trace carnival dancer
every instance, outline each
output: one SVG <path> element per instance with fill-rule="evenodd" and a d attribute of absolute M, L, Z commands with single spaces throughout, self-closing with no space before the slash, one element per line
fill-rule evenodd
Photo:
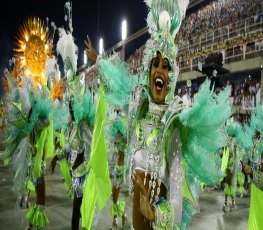
<path fill-rule="evenodd" d="M 13 159 L 16 170 L 16 174 L 14 180 L 14 188 L 17 194 L 20 194 L 23 198 L 30 182 L 34 185 L 37 199 L 36 204 L 29 208 L 26 215 L 29 225 L 27 229 L 32 229 L 34 225 L 36 228 L 45 227 L 48 223 L 48 221 L 44 211 L 45 207 L 45 183 L 46 159 L 52 156 L 53 148 L 53 126 L 50 119 L 51 111 L 51 103 L 48 92 L 41 88 L 36 91 L 33 87 L 33 83 L 31 82 L 24 83 L 22 89 L 20 89 L 18 100 L 13 99 L 9 108 L 8 109 L 8 115 L 7 146 L 6 148 L 7 158 Z M 9 84 L 12 94 L 14 94 L 17 89 Z M 14 117 L 15 112 L 20 114 L 15 116 Z M 10 76 L 10 81 L 14 80 Z"/>
<path fill-rule="evenodd" d="M 234 150 L 233 148 L 231 153 L 230 151 L 230 157 L 229 155 L 228 163 L 226 169 L 226 175 L 224 179 L 224 193 L 225 199 L 223 209 L 224 212 L 228 212 L 228 208 L 232 211 L 235 207 L 235 187 L 236 189 L 235 183 L 236 181 L 234 175 L 234 160 L 236 156 L 236 155 L 232 152 L 236 150 L 236 146 Z M 232 202 L 229 206 L 228 203 L 228 197 L 231 197 Z"/>
<path fill-rule="evenodd" d="M 229 157 L 223 160 L 228 162 L 225 171 L 226 175 L 224 179 L 224 189 L 225 201 L 223 207 L 224 212 L 232 211 L 236 208 L 236 204 L 235 200 L 236 196 L 237 188 L 242 192 L 244 191 L 244 187 L 240 189 L 239 187 L 244 185 L 244 179 L 245 177 L 243 167 L 243 159 L 247 158 L 249 157 L 245 155 L 250 152 L 253 147 L 253 139 L 254 131 L 253 127 L 252 127 L 247 124 L 240 125 L 237 121 L 231 121 L 228 125 L 228 134 L 229 138 L 228 142 L 229 152 Z M 228 197 L 231 197 L 231 204 L 228 204 Z"/>
<path fill-rule="evenodd" d="M 196 95 L 191 107 L 187 109 L 178 96 L 173 97 L 178 71 L 176 64 L 177 47 L 174 42 L 174 37 L 179 28 L 189 1 L 176 1 L 171 0 L 161 1 L 155 0 L 146 2 L 149 7 L 149 13 L 147 21 L 151 38 L 147 41 L 143 61 L 144 70 L 140 76 L 131 76 L 131 72 L 126 65 L 120 59 L 112 61 L 103 59 L 99 61 L 101 78 L 106 88 L 104 95 L 107 100 L 124 108 L 129 106 L 127 117 L 127 143 L 129 162 L 130 191 L 133 192 L 133 229 L 187 229 L 191 216 L 198 211 L 198 190 L 200 181 L 208 185 L 221 181 L 224 175 L 219 166 L 221 160 L 217 153 L 218 149 L 225 146 L 227 142 L 227 136 L 224 130 L 225 122 L 232 115 L 228 99 L 229 88 L 216 95 L 210 88 L 210 80 L 205 81 Z M 215 116 L 220 110 L 220 116 Z"/>
<path fill-rule="evenodd" d="M 110 212 L 113 217 L 112 229 L 117 229 L 118 223 L 118 217 L 122 218 L 122 228 L 124 228 L 126 223 L 127 215 L 125 212 L 125 201 L 119 200 L 119 195 L 124 179 L 124 167 L 125 163 L 123 162 L 127 159 L 126 154 L 126 142 L 127 144 L 126 135 L 126 129 L 125 124 L 126 126 L 125 115 L 121 111 L 120 106 L 115 106 L 114 111 L 114 115 L 109 118 L 109 125 L 106 126 L 106 134 L 109 139 L 109 142 L 114 144 L 107 146 L 112 146 L 111 151 L 117 160 L 116 164 L 113 171 L 114 180 L 112 190 L 112 204 L 110 210 Z"/>
<path fill-rule="evenodd" d="M 263 147 L 262 136 L 263 132 L 262 127 L 263 108 L 262 104 L 258 104 L 255 111 L 252 115 L 251 120 L 251 125 L 255 130 L 256 145 L 252 154 L 251 153 L 250 161 L 253 163 L 250 165 L 245 165 L 244 170 L 247 174 L 251 176 L 252 180 L 251 186 L 250 205 L 250 209 L 248 223 L 248 230 L 257 230 L 262 228 L 263 224 L 261 215 L 261 211 L 263 204 L 263 156 L 262 158 Z"/>
<path fill-rule="evenodd" d="M 90 157 L 92 134 L 95 116 L 95 107 L 92 101 L 92 94 L 90 91 L 86 91 L 85 85 L 81 83 L 80 77 L 76 75 L 77 65 L 77 54 L 78 50 L 72 34 L 72 24 L 70 15 L 71 9 L 71 5 L 68 1 L 65 6 L 68 12 L 68 19 L 69 17 L 68 26 L 69 30 L 65 31 L 63 28 L 59 28 L 59 39 L 57 45 L 57 52 L 62 58 L 64 65 L 64 73 L 65 71 L 67 85 L 65 91 L 65 98 L 69 111 L 70 117 L 66 131 L 66 135 L 65 137 L 66 143 L 53 161 L 53 169 L 57 159 L 60 163 L 68 161 L 68 166 L 65 167 L 65 171 L 61 171 L 65 181 L 71 179 L 70 184 L 65 184 L 68 193 L 73 199 L 73 206 L 71 224 L 72 229 L 79 229 L 79 223 L 81 215 L 80 206 L 81 208 L 83 193 L 83 187 L 86 181 L 90 169 L 88 165 Z"/>
<path fill-rule="evenodd" d="M 14 189 L 18 196 L 22 196 L 20 203 L 21 206 L 25 200 L 27 207 L 28 204 L 24 197 L 29 189 L 36 191 L 36 204 L 32 205 L 27 211 L 26 218 L 29 223 L 27 229 L 31 229 L 35 227 L 39 229 L 48 225 L 48 220 L 45 211 L 45 184 L 46 160 L 53 157 L 54 150 L 53 137 L 53 126 L 52 103 L 50 97 L 50 89 L 47 85 L 47 72 L 46 65 L 48 61 L 52 56 L 53 36 L 55 29 L 53 24 L 48 33 L 48 26 L 37 17 L 33 17 L 28 19 L 21 28 L 18 38 L 18 47 L 15 54 L 16 58 L 12 59 L 12 72 L 6 71 L 5 75 L 8 83 L 8 91 L 7 96 L 9 104 L 7 113 L 8 119 L 6 157 L 13 161 L 16 171 L 14 181 Z"/>
<path fill-rule="evenodd" d="M 79 223 L 81 217 L 81 226 L 86 229 L 91 229 L 93 222 L 95 211 L 104 208 L 111 195 L 111 184 L 110 180 L 104 136 L 104 122 L 106 118 L 106 103 L 100 98 L 95 102 L 92 90 L 86 88 L 81 79 L 76 73 L 77 67 L 77 55 L 78 49 L 74 42 L 72 23 L 72 4 L 68 2 L 64 5 L 67 13 L 67 32 L 62 28 L 58 29 L 60 37 L 57 46 L 57 51 L 61 56 L 63 60 L 67 86 L 65 94 L 66 102 L 68 104 L 70 115 L 70 120 L 67 128 L 66 143 L 58 159 L 69 159 L 69 168 L 72 181 L 70 186 L 69 193 L 73 198 L 73 208 L 71 224 L 72 229 L 79 229 Z M 91 55 L 90 49 L 86 51 Z M 96 145 L 99 140 L 101 145 Z"/>

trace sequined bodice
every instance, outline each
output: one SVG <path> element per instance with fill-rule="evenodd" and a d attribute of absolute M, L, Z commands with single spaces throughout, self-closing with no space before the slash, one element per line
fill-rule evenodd
<path fill-rule="evenodd" d="M 160 145 L 163 135 L 164 126 L 160 123 L 154 124 L 150 122 L 146 118 L 139 121 L 136 126 L 136 149 L 144 148 L 148 150 L 150 153 L 154 154 L 158 154 L 161 150 L 161 145 Z"/>
<path fill-rule="evenodd" d="M 151 103 L 150 102 L 149 109 L 149 110 L 145 117 L 137 122 L 136 127 L 136 150 L 140 148 L 144 148 L 148 150 L 148 151 L 153 154 L 157 154 L 162 151 L 161 150 L 161 142 L 163 135 L 164 128 L 164 124 L 161 121 L 162 118 L 165 112 L 166 106 L 162 105 L 158 105 Z"/>
<path fill-rule="evenodd" d="M 84 143 L 80 138 L 80 133 L 78 132 L 78 128 L 77 124 L 73 123 L 73 124 L 69 132 L 69 143 L 71 150 L 75 150 L 79 152 L 81 152 L 84 148 Z"/>
<path fill-rule="evenodd" d="M 76 123 L 74 122 L 72 122 L 72 124 L 70 128 L 69 127 L 68 138 L 68 142 L 70 150 L 70 155 L 69 159 L 70 167 L 72 167 L 73 166 L 78 154 L 82 152 L 83 152 L 84 148 L 85 148 L 84 143 L 80 138 L 80 134 L 78 132 L 78 127 Z"/>
<path fill-rule="evenodd" d="M 148 112 L 145 117 L 137 122 L 135 135 L 136 137 L 134 143 L 134 169 L 139 169 L 145 171 L 150 174 L 153 181 L 155 181 L 156 185 L 158 184 L 158 180 L 155 179 L 160 178 L 159 184 L 161 181 L 165 184 L 167 184 L 167 180 L 165 174 L 161 173 L 162 159 L 162 143 L 164 132 L 164 125 L 161 120 L 165 112 L 166 106 L 161 106 L 154 104 L 150 103 Z"/>

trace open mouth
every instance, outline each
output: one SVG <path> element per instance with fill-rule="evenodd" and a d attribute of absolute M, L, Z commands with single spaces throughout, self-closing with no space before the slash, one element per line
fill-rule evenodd
<path fill-rule="evenodd" d="M 164 83 L 162 79 L 157 77 L 155 80 L 155 86 L 157 90 L 157 91 L 161 91 L 164 85 Z"/>

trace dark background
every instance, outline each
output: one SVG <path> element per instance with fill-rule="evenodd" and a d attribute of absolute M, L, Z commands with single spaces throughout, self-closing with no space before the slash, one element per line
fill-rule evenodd
<path fill-rule="evenodd" d="M 147 7 L 143 0 L 73 0 L 72 3 L 73 35 L 76 43 L 79 49 L 78 66 L 82 65 L 84 61 L 83 56 L 85 46 L 84 41 L 88 33 L 96 50 L 98 51 L 98 42 L 101 37 L 104 39 L 104 49 L 107 50 L 113 46 L 121 40 L 121 23 L 123 19 L 126 19 L 128 26 L 128 36 L 136 32 L 146 26 Z M 13 55 L 13 50 L 16 46 L 16 42 L 15 38 L 18 33 L 19 28 L 29 16 L 37 16 L 46 21 L 46 17 L 48 17 L 50 22 L 54 21 L 57 27 L 67 27 L 64 18 L 65 14 L 64 5 L 67 1 L 59 0 L 9 0 L 4 2 L 0 8 L 0 81 L 2 77 L 4 69 L 8 66 L 9 61 Z M 126 55 L 127 57 L 137 48 L 145 42 L 145 38 L 141 43 L 135 42 L 126 47 Z M 1 83 L 0 94 L 2 96 L 3 88 Z M 56 33 L 54 40 L 56 41 L 58 37 Z"/>

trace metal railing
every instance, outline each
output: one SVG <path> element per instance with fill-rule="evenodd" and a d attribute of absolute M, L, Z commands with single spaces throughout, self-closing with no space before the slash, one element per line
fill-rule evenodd
<path fill-rule="evenodd" d="M 203 63 L 205 58 L 207 54 L 219 52 L 223 52 L 224 63 L 229 63 L 235 61 L 243 60 L 261 55 L 262 55 L 263 51 L 263 18 L 259 21 L 254 21 L 255 17 L 251 17 L 232 25 L 231 28 L 229 26 L 220 28 L 212 32 L 212 36 L 211 38 L 211 33 L 208 37 L 209 32 L 205 33 L 203 37 L 200 37 L 198 42 L 188 46 L 179 46 L 178 58 L 179 62 L 179 67 L 182 72 L 186 72 L 191 71 L 197 67 L 199 62 Z M 252 41 L 246 41 L 247 37 L 257 34 L 257 32 L 261 36 L 251 40 Z M 232 44 L 230 43 L 238 39 L 237 44 Z M 217 31 L 221 31 L 222 33 L 216 36 Z M 249 42 L 249 47 L 245 44 Z"/>
<path fill-rule="evenodd" d="M 224 60 L 223 60 L 225 64 L 228 64 L 232 62 L 243 60 L 255 57 L 262 56 L 263 56 L 263 43 L 262 41 L 262 45 L 257 46 L 253 43 L 248 50 L 245 46 L 241 49 L 243 50 L 238 50 L 239 46 L 232 47 L 227 49 L 225 53 Z M 204 63 L 204 57 L 196 57 L 196 58 L 188 60 L 187 62 L 183 62 L 183 66 L 181 61 L 179 64 L 179 68 L 181 73 L 188 72 L 193 70 L 197 68 L 199 62 Z M 220 50 L 216 50 L 213 52 L 217 52 Z"/>
<path fill-rule="evenodd" d="M 230 26 L 225 26 L 220 28 L 214 29 L 192 39 L 192 43 L 185 38 L 184 41 L 186 40 L 188 44 L 184 44 L 179 42 L 178 62 L 179 66 L 181 72 L 185 72 L 192 71 L 198 64 L 198 62 L 204 62 L 205 57 L 208 53 L 212 53 L 220 51 L 223 49 L 220 49 L 218 44 L 224 42 L 230 42 L 234 40 L 243 36 L 249 35 L 258 31 L 263 31 L 263 12 L 257 21 L 259 15 L 256 15 L 235 23 Z M 233 61 L 236 61 L 249 58 L 256 56 L 261 55 L 263 47 L 259 46 L 252 47 L 248 49 L 243 48 L 242 50 L 238 49 L 238 46 L 232 45 L 234 46 L 228 45 L 225 49 L 224 59 L 224 63 L 229 63 Z M 119 42 L 111 48 L 105 52 L 109 54 L 115 50 L 122 47 L 123 43 L 127 44 L 140 37 L 147 33 L 147 28 L 145 27 L 128 37 L 125 42 L 121 41 Z M 80 72 L 84 71 L 87 67 L 84 65 L 80 68 Z M 199 54 L 198 50 L 202 50 L 207 53 L 203 55 Z M 207 49 L 211 48 L 213 47 L 212 51 L 208 52 Z M 138 60 L 135 62 L 141 63 L 142 60 Z M 141 66 L 140 64 L 137 66 Z"/>
<path fill-rule="evenodd" d="M 180 51 L 196 49 L 206 45 L 209 45 L 227 39 L 234 38 L 234 37 L 250 33 L 256 30 L 261 29 L 263 28 L 263 18 L 257 22 L 255 19 L 258 16 L 256 15 L 235 23 L 230 26 L 228 25 L 220 28 L 214 29 L 214 28 L 211 30 L 205 33 L 205 32 L 198 36 L 193 37 L 189 40 L 184 38 L 178 43 Z M 185 41 L 189 44 L 186 44 L 182 41 Z M 191 43 L 190 45 L 191 41 L 192 39 L 192 45 Z"/>

